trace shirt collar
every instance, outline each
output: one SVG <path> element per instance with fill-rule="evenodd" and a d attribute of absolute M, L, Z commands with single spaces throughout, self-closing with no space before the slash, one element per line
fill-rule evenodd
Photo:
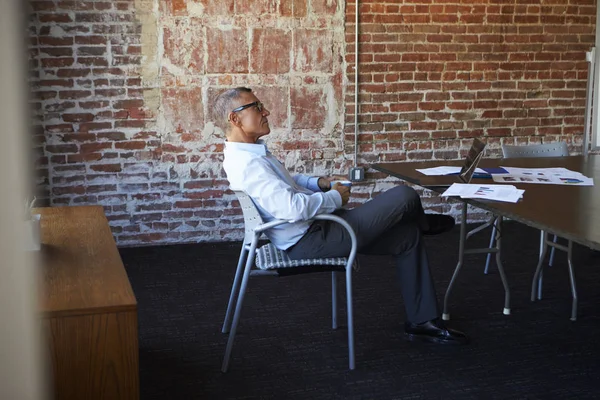
<path fill-rule="evenodd" d="M 268 152 L 266 145 L 262 139 L 258 139 L 256 143 L 229 142 L 227 140 L 225 143 L 225 148 L 230 150 L 243 151 L 254 153 L 261 156 L 266 156 Z"/>

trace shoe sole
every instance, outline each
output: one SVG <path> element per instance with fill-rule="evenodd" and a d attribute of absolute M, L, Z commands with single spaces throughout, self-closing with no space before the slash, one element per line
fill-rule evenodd
<path fill-rule="evenodd" d="M 451 340 L 423 335 L 404 333 L 404 338 L 409 341 L 416 341 L 432 343 L 438 344 L 449 345 L 464 345 L 469 343 L 469 339 L 459 340 L 455 339 Z"/>

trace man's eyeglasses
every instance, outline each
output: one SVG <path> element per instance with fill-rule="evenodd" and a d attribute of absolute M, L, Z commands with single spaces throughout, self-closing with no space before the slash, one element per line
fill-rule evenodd
<path fill-rule="evenodd" d="M 251 103 L 240 106 L 232 110 L 232 112 L 238 112 L 251 107 L 256 106 L 257 111 L 260 113 L 262 113 L 264 108 L 264 106 L 261 102 L 257 101 Z"/>

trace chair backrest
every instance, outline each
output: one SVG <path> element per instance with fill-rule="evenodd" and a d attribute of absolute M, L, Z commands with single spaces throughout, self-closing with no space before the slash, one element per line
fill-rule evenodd
<path fill-rule="evenodd" d="M 264 222 L 251 198 L 243 191 L 234 191 L 240 203 L 244 219 L 245 231 L 244 244 L 249 244 L 253 240 L 254 234 L 254 229 L 259 225 L 263 224 Z"/>
<path fill-rule="evenodd" d="M 570 156 L 566 142 L 563 141 L 554 143 L 518 146 L 510 145 L 502 145 L 503 157 L 506 158 L 534 158 L 553 157 Z"/>

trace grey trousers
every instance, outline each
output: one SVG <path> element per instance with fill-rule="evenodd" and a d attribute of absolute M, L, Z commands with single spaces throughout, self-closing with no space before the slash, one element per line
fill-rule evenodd
<path fill-rule="evenodd" d="M 392 255 L 395 259 L 399 276 L 401 290 L 405 305 L 407 321 L 415 323 L 425 322 L 438 317 L 439 313 L 436 295 L 429 268 L 427 255 L 422 236 L 422 230 L 427 228 L 427 223 L 420 199 L 415 190 L 407 186 L 397 186 L 381 194 L 364 204 L 351 210 L 341 209 L 334 213 L 349 223 L 356 233 L 359 254 Z M 346 257 L 351 250 L 351 240 L 346 230 L 341 225 L 331 221 L 320 220 L 313 223 L 307 232 L 287 253 L 292 259 L 313 258 Z"/>

